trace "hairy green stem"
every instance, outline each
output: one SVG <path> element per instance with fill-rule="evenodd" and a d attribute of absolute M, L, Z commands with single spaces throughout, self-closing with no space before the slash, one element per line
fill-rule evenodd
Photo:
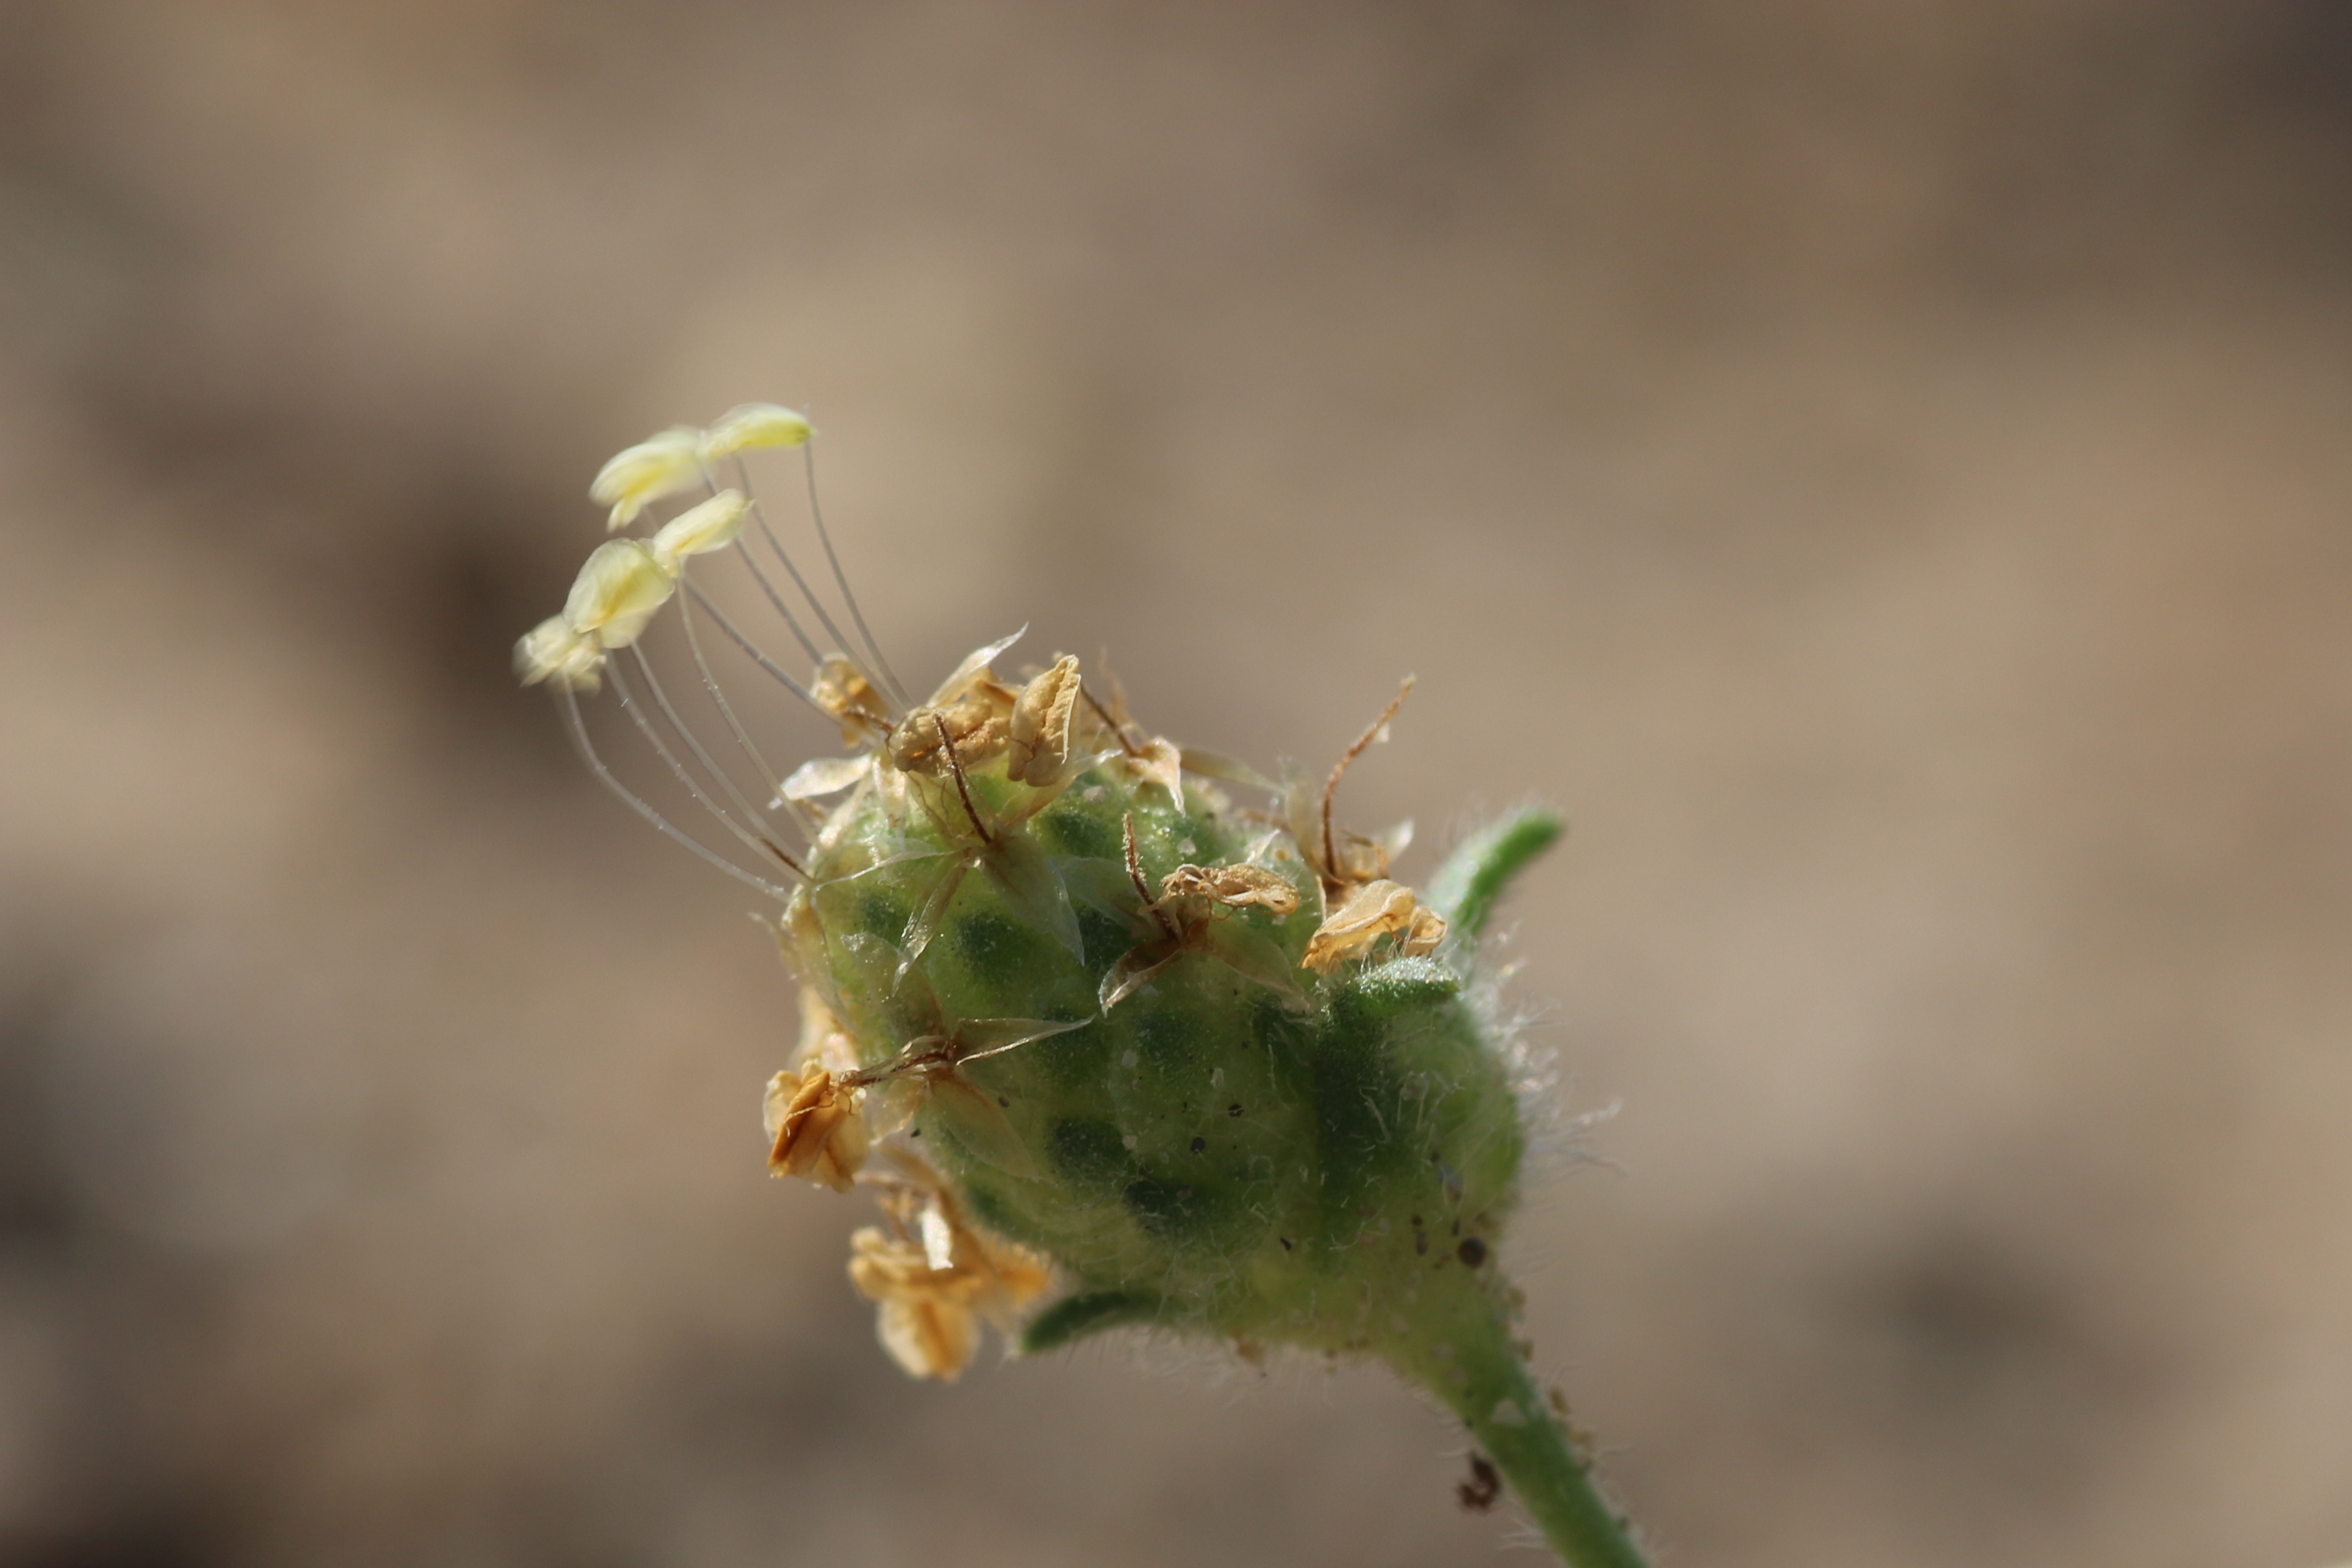
<path fill-rule="evenodd" d="M 1391 1345 L 1386 1354 L 1398 1369 L 1427 1387 L 1461 1416 L 1479 1447 L 1491 1458 L 1520 1502 L 1568 1568 L 1645 1568 L 1645 1559 L 1634 1542 L 1627 1521 L 1600 1495 L 1588 1463 L 1578 1456 L 1562 1420 L 1554 1416 L 1527 1369 L 1503 1311 L 1489 1296 L 1463 1301 L 1444 1315 L 1440 1337 Z"/>

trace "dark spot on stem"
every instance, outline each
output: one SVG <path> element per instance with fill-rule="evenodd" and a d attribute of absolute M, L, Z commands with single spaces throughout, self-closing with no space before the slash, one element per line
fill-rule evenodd
<path fill-rule="evenodd" d="M 1501 1478 L 1493 1463 L 1483 1455 L 1474 1451 L 1469 1457 L 1470 1478 L 1457 1485 L 1457 1500 L 1465 1511 L 1484 1512 L 1489 1511 L 1499 1496 L 1502 1489 Z"/>
<path fill-rule="evenodd" d="M 1482 1267 L 1487 1257 L 1487 1249 L 1485 1242 L 1479 1238 L 1475 1236 L 1463 1239 L 1456 1249 L 1456 1255 L 1464 1265 L 1474 1270 Z"/>

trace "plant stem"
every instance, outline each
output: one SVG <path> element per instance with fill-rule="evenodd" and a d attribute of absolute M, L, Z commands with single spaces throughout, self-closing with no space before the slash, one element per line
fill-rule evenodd
<path fill-rule="evenodd" d="M 1388 1353 L 1399 1369 L 1425 1385 L 1463 1418 L 1480 1448 L 1490 1456 L 1547 1540 L 1569 1568 L 1647 1568 L 1624 1519 L 1600 1495 L 1588 1464 L 1574 1454 L 1562 1422 L 1551 1413 L 1517 1350 L 1507 1321 L 1492 1301 L 1480 1299 L 1473 1311 L 1447 1312 L 1443 1343 L 1394 1344 Z"/>

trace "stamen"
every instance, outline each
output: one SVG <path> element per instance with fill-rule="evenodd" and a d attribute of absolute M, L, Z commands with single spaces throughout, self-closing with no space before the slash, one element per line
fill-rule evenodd
<path fill-rule="evenodd" d="M 650 504 L 690 487 L 700 461 L 700 433 L 688 427 L 673 427 L 622 451 L 608 461 L 594 477 L 590 489 L 590 499 L 611 507 L 607 529 L 615 531 L 632 523 Z"/>
<path fill-rule="evenodd" d="M 1370 727 L 1348 749 L 1328 777 L 1321 800 L 1321 831 L 1325 881 L 1339 881 L 1332 819 L 1335 793 L 1346 770 L 1381 734 L 1416 683 L 1416 676 L 1407 675 L 1397 695 Z"/>
<path fill-rule="evenodd" d="M 701 648 L 690 602 L 681 601 L 680 615 L 690 653 L 701 683 L 742 752 L 751 760 L 772 800 L 782 800 L 782 784 L 743 727 L 709 667 Z M 806 826 L 805 821 L 795 812 L 795 821 Z"/>
<path fill-rule="evenodd" d="M 740 491 L 717 490 L 706 500 L 681 512 L 661 526 L 646 545 L 656 564 L 674 576 L 681 571 L 687 558 L 720 549 L 738 538 L 749 502 Z"/>
<path fill-rule="evenodd" d="M 852 618 L 858 630 L 867 653 L 872 656 L 884 681 L 903 707 L 910 699 L 898 680 L 867 626 L 835 552 L 822 515 L 814 465 L 814 442 L 810 442 L 802 447 L 811 515 L 814 527 Z"/>
<path fill-rule="evenodd" d="M 596 753 L 589 738 L 575 693 L 568 687 L 556 687 L 556 695 L 572 739 L 584 764 L 611 792 L 667 836 L 727 874 L 782 902 L 790 900 L 791 891 L 747 871 L 670 823 L 656 809 L 622 785 Z"/>
<path fill-rule="evenodd" d="M 830 716 L 808 689 L 779 666 L 759 648 L 744 636 L 696 583 L 688 580 L 682 584 L 687 593 L 719 627 L 723 633 L 766 673 L 784 685 L 820 716 Z"/>
<path fill-rule="evenodd" d="M 975 831 L 985 843 L 993 844 L 994 840 L 977 812 L 972 800 L 960 758 L 943 716 L 934 712 L 932 717 L 946 754 L 962 803 Z"/>
<path fill-rule="evenodd" d="M 845 648 L 848 642 L 782 544 L 771 524 L 763 505 L 753 491 L 747 462 L 739 455 L 735 459 L 740 485 L 750 500 L 752 517 L 758 522 L 761 535 L 791 577 L 820 623 L 837 648 Z M 794 630 L 814 660 L 822 663 L 824 657 L 794 621 Z M 788 621 L 793 620 L 771 588 L 769 596 Z M 862 662 L 854 660 L 871 681 L 877 678 L 873 671 L 863 670 Z M 906 706 L 902 697 L 898 699 L 898 707 Z"/>
<path fill-rule="evenodd" d="M 776 852 L 761 836 L 743 828 L 723 807 L 716 803 L 667 743 L 635 700 L 618 665 L 610 666 L 614 690 L 625 711 L 654 750 L 698 804 L 728 828 L 739 840 L 756 852 Z"/>
<path fill-rule="evenodd" d="M 672 706 L 650 662 L 640 645 L 630 649 L 661 714 L 744 818 L 754 824 L 762 821 L 761 813 L 737 787 L 730 775 L 719 765 Z M 756 847 L 762 847 L 792 864 L 791 859 L 762 834 L 738 829 L 739 835 Z M 615 686 L 626 706 L 628 698 L 616 675 Z"/>
<path fill-rule="evenodd" d="M 813 663 L 822 663 L 823 654 L 786 604 L 746 543 L 739 538 L 734 547 L 739 557 L 749 570 L 773 608 L 786 623 Z M 751 503 L 753 516 L 761 521 L 762 533 L 766 532 L 765 518 L 755 497 Z"/>
<path fill-rule="evenodd" d="M 1123 844 L 1127 870 L 1144 906 L 1170 941 L 1179 940 L 1179 935 L 1161 909 L 1150 889 L 1141 868 L 1131 812 L 1123 814 Z"/>

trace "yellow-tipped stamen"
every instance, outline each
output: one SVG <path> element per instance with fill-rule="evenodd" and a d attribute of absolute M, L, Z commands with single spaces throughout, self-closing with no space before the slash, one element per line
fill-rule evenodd
<path fill-rule="evenodd" d="M 518 643 L 515 653 L 516 672 L 526 686 L 551 681 L 559 689 L 597 691 L 606 655 L 594 638 L 573 631 L 564 617 L 559 614 L 541 622 Z"/>
<path fill-rule="evenodd" d="M 708 462 L 753 449 L 803 446 L 815 434 L 803 413 L 772 403 L 756 402 L 736 406 L 701 434 L 700 455 Z"/>
<path fill-rule="evenodd" d="M 749 504 L 740 490 L 722 490 L 667 521 L 648 542 L 647 549 L 657 565 L 674 575 L 679 572 L 687 557 L 716 551 L 732 543 L 740 534 Z"/>

